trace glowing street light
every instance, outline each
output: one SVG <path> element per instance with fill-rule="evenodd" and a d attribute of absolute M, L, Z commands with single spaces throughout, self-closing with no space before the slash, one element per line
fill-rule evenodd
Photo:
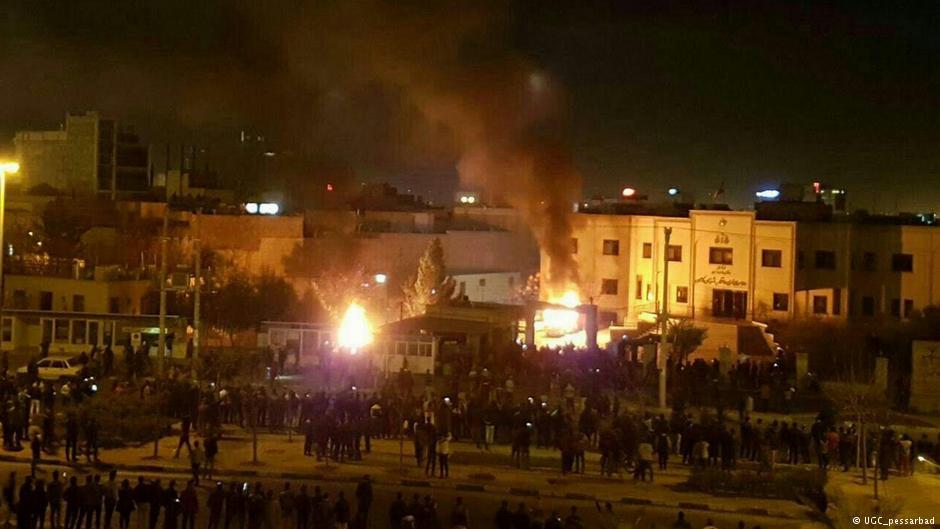
<path fill-rule="evenodd" d="M 374 283 L 379 284 L 385 284 L 387 281 L 387 275 L 383 273 L 378 273 L 373 276 Z"/>
<path fill-rule="evenodd" d="M 635 189 L 631 187 L 624 187 L 622 190 L 622 196 L 626 198 L 628 198 L 632 197 L 636 195 L 636 189 Z"/>
<path fill-rule="evenodd" d="M 779 198 L 781 194 L 779 190 L 773 189 L 769 189 L 765 190 L 759 191 L 755 193 L 756 197 L 762 199 L 773 200 Z"/>
<path fill-rule="evenodd" d="M 678 188 L 674 187 L 670 187 L 667 191 L 668 196 L 673 196 L 673 197 L 678 195 L 680 191 Z"/>

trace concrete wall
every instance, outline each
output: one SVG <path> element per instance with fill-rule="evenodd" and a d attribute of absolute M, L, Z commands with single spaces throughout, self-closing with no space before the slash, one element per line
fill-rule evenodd
<path fill-rule="evenodd" d="M 452 276 L 457 286 L 457 295 L 464 294 L 470 301 L 481 302 L 504 303 L 508 304 L 518 302 L 516 294 L 519 288 L 525 285 L 526 276 L 518 272 L 495 272 L 493 273 L 465 274 L 456 274 Z"/>

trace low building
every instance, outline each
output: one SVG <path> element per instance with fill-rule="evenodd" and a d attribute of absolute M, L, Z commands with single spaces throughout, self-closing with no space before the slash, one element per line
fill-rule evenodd
<path fill-rule="evenodd" d="M 41 275 L 10 274 L 5 276 L 2 324 L 0 347 L 6 351 L 29 352 L 38 351 L 43 344 L 48 344 L 50 352 L 72 354 L 90 350 L 94 345 L 100 348 L 109 345 L 115 348 L 129 342 L 135 346 L 144 341 L 152 345 L 156 343 L 159 332 L 159 315 L 143 313 L 144 298 L 154 287 L 153 280 L 119 273 L 114 269 L 99 267 L 92 272 L 75 266 L 58 276 L 49 274 Z M 167 334 L 175 356 L 185 355 L 185 339 L 175 340 L 186 335 L 186 319 L 170 315 L 167 319 Z"/>

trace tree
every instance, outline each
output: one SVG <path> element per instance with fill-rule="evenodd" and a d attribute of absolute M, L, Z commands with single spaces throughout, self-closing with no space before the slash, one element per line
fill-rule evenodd
<path fill-rule="evenodd" d="M 706 329 L 694 326 L 691 320 L 686 319 L 682 319 L 670 323 L 667 332 L 667 341 L 672 344 L 672 351 L 678 360 L 683 361 L 702 344 L 706 335 Z"/>
<path fill-rule="evenodd" d="M 250 328 L 258 323 L 257 298 L 257 290 L 245 275 L 235 274 L 230 276 L 222 283 L 206 293 L 204 316 L 207 323 L 228 335 L 231 343 L 233 335 L 238 331 Z"/>
<path fill-rule="evenodd" d="M 439 238 L 435 238 L 429 244 L 424 254 L 419 261 L 417 271 L 403 288 L 403 302 L 405 312 L 412 316 L 424 314 L 428 306 L 446 302 L 453 297 L 455 282 L 446 275 L 443 247 Z"/>
<path fill-rule="evenodd" d="M 254 291 L 256 295 L 255 307 L 261 319 L 269 321 L 289 321 L 294 319 L 298 302 L 296 293 L 292 285 L 283 278 L 269 273 L 256 277 Z"/>

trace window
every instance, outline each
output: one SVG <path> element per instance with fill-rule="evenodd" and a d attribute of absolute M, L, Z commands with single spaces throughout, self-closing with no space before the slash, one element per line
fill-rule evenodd
<path fill-rule="evenodd" d="M 678 245 L 668 245 L 667 248 L 667 261 L 674 262 L 682 262 L 682 246 Z"/>
<path fill-rule="evenodd" d="M 903 307 L 904 313 L 903 311 L 904 318 L 909 318 L 914 308 L 914 304 L 912 299 L 905 299 Z"/>
<path fill-rule="evenodd" d="M 862 301 L 861 311 L 863 316 L 873 316 L 875 313 L 875 302 L 874 297 L 870 296 L 863 296 L 861 301 Z"/>
<path fill-rule="evenodd" d="M 52 292 L 46 291 L 40 291 L 40 301 L 39 308 L 40 310 L 49 311 L 53 310 L 53 296 Z"/>
<path fill-rule="evenodd" d="M 69 336 L 69 321 L 65 319 L 55 319 L 54 322 L 54 342 L 59 343 L 67 343 Z"/>
<path fill-rule="evenodd" d="M 71 344 L 86 344 L 86 331 L 87 329 L 85 320 L 74 320 L 71 323 L 72 327 L 72 331 Z"/>
<path fill-rule="evenodd" d="M 762 267 L 779 268 L 782 266 L 782 252 L 779 250 L 762 250 Z"/>
<path fill-rule="evenodd" d="M 88 330 L 87 343 L 94 345 L 97 345 L 99 342 L 99 321 L 88 321 Z"/>
<path fill-rule="evenodd" d="M 786 293 L 773 293 L 773 311 L 788 311 L 789 305 L 789 295 Z"/>
<path fill-rule="evenodd" d="M 836 268 L 836 256 L 834 251 L 818 250 L 815 253 L 815 269 L 825 269 L 832 270 Z"/>
<path fill-rule="evenodd" d="M 642 248 L 642 257 L 648 259 L 652 258 L 652 243 L 643 243 Z"/>
<path fill-rule="evenodd" d="M 119 297 L 109 297 L 109 312 L 113 314 L 120 313 L 120 301 Z"/>
<path fill-rule="evenodd" d="M 709 264 L 728 265 L 733 264 L 733 251 L 731 248 L 717 247 L 711 247 L 709 251 Z"/>
<path fill-rule="evenodd" d="M 480 278 L 478 283 L 480 287 L 485 287 L 486 285 L 486 279 L 484 278 Z"/>
<path fill-rule="evenodd" d="M 53 321 L 49 319 L 41 319 L 41 332 L 42 338 L 40 342 L 46 344 L 51 343 L 52 339 L 52 327 Z"/>
<path fill-rule="evenodd" d="M 676 294 L 676 303 L 688 303 L 688 287 L 682 286 L 677 287 Z"/>
<path fill-rule="evenodd" d="M 85 299 L 84 295 L 76 295 L 78 294 L 72 296 L 72 310 L 75 312 L 85 312 Z"/>
<path fill-rule="evenodd" d="M 894 254 L 892 257 L 892 270 L 895 272 L 913 272 L 913 254 Z"/>
<path fill-rule="evenodd" d="M 639 300 L 643 300 L 643 276 L 639 274 L 636 278 L 635 287 L 635 299 Z"/>
<path fill-rule="evenodd" d="M 833 288 L 833 294 L 832 315 L 841 315 L 841 288 Z"/>
<path fill-rule="evenodd" d="M 619 240 L 603 240 L 603 255 L 608 255 L 615 256 L 619 255 Z"/>
<path fill-rule="evenodd" d="M 797 256 L 797 265 L 798 269 L 803 269 L 805 264 L 804 261 L 804 252 L 802 251 L 798 251 Z"/>
<path fill-rule="evenodd" d="M 12 342 L 13 324 L 13 319 L 7 317 L 2 319 L 2 331 L 0 331 L 0 339 L 3 342 Z"/>
<path fill-rule="evenodd" d="M 862 270 L 868 272 L 872 272 L 876 271 L 877 267 L 877 258 L 875 252 L 864 252 L 862 260 Z"/>
<path fill-rule="evenodd" d="M 651 301 L 652 301 L 653 297 L 652 292 L 652 285 L 647 283 L 646 288 L 646 300 Z"/>
<path fill-rule="evenodd" d="M 617 295 L 618 291 L 618 281 L 615 279 L 602 279 L 601 290 L 601 294 L 608 295 Z"/>
<path fill-rule="evenodd" d="M 826 296 L 813 296 L 813 314 L 828 314 L 828 300 Z"/>
<path fill-rule="evenodd" d="M 901 314 L 901 300 L 896 298 L 891 300 L 891 307 L 890 311 L 892 316 L 895 317 L 900 318 Z"/>
<path fill-rule="evenodd" d="M 28 302 L 26 292 L 23 290 L 15 290 L 13 294 L 13 309 L 28 309 Z"/>
<path fill-rule="evenodd" d="M 574 237 L 572 237 L 570 241 L 570 246 L 572 255 L 573 254 L 577 254 L 578 252 L 578 239 Z"/>

